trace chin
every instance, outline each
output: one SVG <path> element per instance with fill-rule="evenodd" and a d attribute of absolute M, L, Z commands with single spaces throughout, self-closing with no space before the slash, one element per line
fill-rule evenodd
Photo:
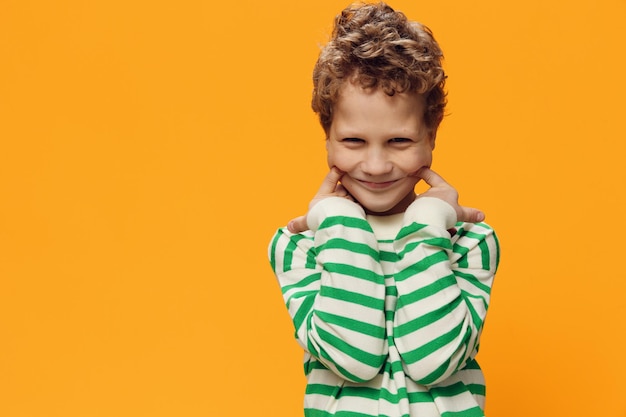
<path fill-rule="evenodd" d="M 378 199 L 374 196 L 364 195 L 365 198 L 359 199 L 359 195 L 352 194 L 353 196 L 365 210 L 367 214 L 380 215 L 386 215 L 397 214 L 405 211 L 415 197 L 414 193 L 411 192 L 404 196 L 389 196 L 383 199 Z"/>
<path fill-rule="evenodd" d="M 388 204 L 384 205 L 380 204 L 364 204 L 360 203 L 363 208 L 365 209 L 366 213 L 376 215 L 382 215 L 395 214 L 399 212 L 403 210 L 398 210 L 398 203 L 394 204 Z"/>

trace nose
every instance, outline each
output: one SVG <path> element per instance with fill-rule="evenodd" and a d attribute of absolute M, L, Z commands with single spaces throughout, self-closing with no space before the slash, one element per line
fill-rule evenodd
<path fill-rule="evenodd" d="M 366 174 L 372 176 L 378 176 L 386 174 L 392 171 L 392 164 L 387 154 L 384 150 L 378 149 L 369 149 L 362 163 L 362 171 Z"/>

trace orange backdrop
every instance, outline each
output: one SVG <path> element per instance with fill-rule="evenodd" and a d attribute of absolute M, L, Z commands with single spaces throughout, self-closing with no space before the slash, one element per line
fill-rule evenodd
<path fill-rule="evenodd" d="M 334 0 L 257 2 L 77 0 L 0 0 L 0 415 L 5 417 L 244 416 L 300 416 L 304 383 L 300 351 L 265 254 L 275 228 L 304 211 L 325 172 L 323 135 L 309 107 L 311 69 L 335 15 L 347 2 Z M 449 113 L 439 133 L 434 167 L 461 191 L 462 203 L 481 207 L 500 236 L 503 252 L 479 359 L 488 379 L 487 413 L 491 416 L 626 416 L 624 348 L 626 276 L 620 260 L 626 255 L 619 230 L 624 213 L 626 64 L 624 60 L 626 1 L 592 0 L 503 2 L 431 1 L 398 0 L 390 4 L 430 26 L 444 49 L 449 77 Z"/>

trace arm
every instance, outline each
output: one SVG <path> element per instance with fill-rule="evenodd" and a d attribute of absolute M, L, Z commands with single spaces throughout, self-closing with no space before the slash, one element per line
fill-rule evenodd
<path fill-rule="evenodd" d="M 360 206 L 344 198 L 327 198 L 317 201 L 306 217 L 311 232 L 304 234 L 294 234 L 283 228 L 278 231 L 270 245 L 270 259 L 296 330 L 296 337 L 300 345 L 315 358 L 341 377 L 352 381 L 361 382 L 374 378 L 386 358 L 384 303 L 385 292 L 384 279 L 380 265 L 376 239 Z"/>
<path fill-rule="evenodd" d="M 398 296 L 394 326 L 395 343 L 402 358 L 405 371 L 410 378 L 423 385 L 429 385 L 441 382 L 460 369 L 477 353 L 479 341 L 489 302 L 490 292 L 499 257 L 498 243 L 493 230 L 484 224 L 463 223 L 453 240 L 447 230 L 453 226 L 459 214 L 453 205 L 441 199 L 426 196 L 418 198 L 406 211 L 404 225 L 395 244 L 399 259 L 395 276 Z"/>

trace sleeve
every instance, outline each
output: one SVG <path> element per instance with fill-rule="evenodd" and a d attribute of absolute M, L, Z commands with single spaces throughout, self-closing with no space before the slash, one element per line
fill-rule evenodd
<path fill-rule="evenodd" d="M 384 303 L 385 292 L 384 279 L 380 265 L 376 239 L 361 207 L 345 199 L 332 197 L 323 200 L 314 206 L 307 218 L 311 231 L 306 234 L 291 234 L 284 228 L 278 231 L 272 241 L 269 252 L 270 261 L 281 287 L 283 297 L 295 327 L 297 341 L 305 350 L 329 369 L 344 379 L 356 382 L 362 382 L 372 379 L 379 371 L 386 357 Z"/>
<path fill-rule="evenodd" d="M 407 210 L 403 226 L 395 243 L 399 257 L 395 274 L 398 298 L 394 320 L 394 332 L 395 340 L 406 374 L 417 383 L 424 385 L 438 384 L 463 367 L 476 355 L 489 301 L 492 284 L 499 260 L 499 245 L 495 234 L 491 228 L 485 224 L 457 223 L 458 230 L 453 241 L 448 230 L 456 223 L 456 215 L 453 208 L 442 200 L 430 197 L 425 197 L 416 200 Z"/>

